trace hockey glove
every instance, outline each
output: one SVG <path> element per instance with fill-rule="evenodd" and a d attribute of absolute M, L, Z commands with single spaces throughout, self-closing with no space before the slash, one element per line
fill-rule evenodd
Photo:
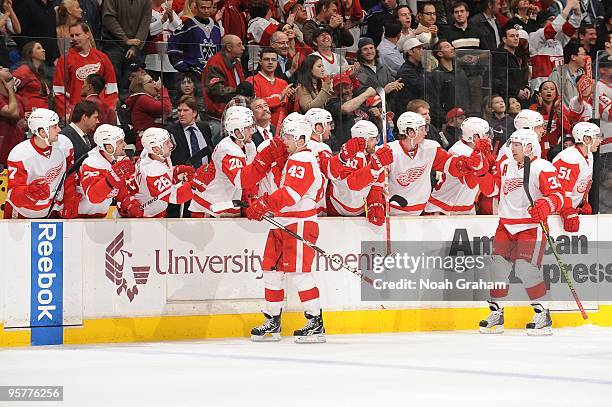
<path fill-rule="evenodd" d="M 578 232 L 580 224 L 580 222 L 577 209 L 573 208 L 565 208 L 560 211 L 560 216 L 562 217 L 564 230 L 567 232 Z"/>
<path fill-rule="evenodd" d="M 269 195 L 265 194 L 260 197 L 256 199 L 251 200 L 248 208 L 246 208 L 246 215 L 248 219 L 253 220 L 261 221 L 266 213 L 271 211 L 267 199 Z"/>
<path fill-rule="evenodd" d="M 393 162 L 393 153 L 390 147 L 384 146 L 377 150 L 371 157 L 370 165 L 372 170 L 378 171 L 385 167 Z"/>
<path fill-rule="evenodd" d="M 78 211 L 79 203 L 83 195 L 76 193 L 69 197 L 64 197 L 63 204 L 63 208 L 60 214 L 61 217 L 65 219 L 74 219 L 78 217 Z"/>
<path fill-rule="evenodd" d="M 135 167 L 132 161 L 128 159 L 123 159 L 125 160 L 118 161 L 113 164 L 112 165 L 106 176 L 106 179 L 109 185 L 114 189 L 119 189 L 127 185 L 128 180 L 133 177 L 135 171 Z"/>
<path fill-rule="evenodd" d="M 528 212 L 531 216 L 534 222 L 546 222 L 547 218 L 554 210 L 554 204 L 550 198 L 540 198 L 535 201 L 533 206 L 528 209 Z"/>
<path fill-rule="evenodd" d="M 373 224 L 377 226 L 382 226 L 385 221 L 385 208 L 384 204 L 377 202 L 368 204 L 368 221 Z"/>
<path fill-rule="evenodd" d="M 186 165 L 178 165 L 173 168 L 173 182 L 176 184 L 180 182 L 190 182 L 193 178 L 196 171 L 192 166 Z"/>
<path fill-rule="evenodd" d="M 580 209 L 579 208 L 579 213 L 583 215 L 591 215 L 593 212 L 591 205 L 587 202 L 584 202 L 584 203 Z"/>
<path fill-rule="evenodd" d="M 209 164 L 201 166 L 195 173 L 190 183 L 193 189 L 195 189 L 199 192 L 203 192 L 210 183 L 215 177 L 216 172 L 215 167 L 213 163 L 209 163 Z"/>
<path fill-rule="evenodd" d="M 141 206 L 139 202 L 132 196 L 128 195 L 119 203 L 118 207 L 121 217 L 128 218 L 140 218 L 144 217 L 144 211 Z"/>
<path fill-rule="evenodd" d="M 50 191 L 49 184 L 42 180 L 36 180 L 31 184 L 27 184 L 27 194 L 31 199 L 36 201 L 43 200 L 50 198 Z"/>
<path fill-rule="evenodd" d="M 352 138 L 342 145 L 340 153 L 340 157 L 343 162 L 346 162 L 347 160 L 356 156 L 358 152 L 364 151 L 366 146 L 366 140 L 361 137 Z"/>
<path fill-rule="evenodd" d="M 288 155 L 285 144 L 278 138 L 274 138 L 270 140 L 269 145 L 262 149 L 257 155 L 269 166 L 273 163 L 283 163 L 283 167 Z"/>

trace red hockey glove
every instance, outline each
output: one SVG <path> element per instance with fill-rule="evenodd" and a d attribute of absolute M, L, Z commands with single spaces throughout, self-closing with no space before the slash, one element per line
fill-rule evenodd
<path fill-rule="evenodd" d="M 192 179 L 196 171 L 192 166 L 186 165 L 178 165 L 173 168 L 173 182 L 176 184 L 183 181 L 190 182 Z"/>
<path fill-rule="evenodd" d="M 393 153 L 390 147 L 384 146 L 377 150 L 371 157 L 370 165 L 372 170 L 376 171 L 380 170 L 385 166 L 391 164 L 393 161 Z"/>
<path fill-rule="evenodd" d="M 385 221 L 385 206 L 381 203 L 376 202 L 368 204 L 368 221 L 373 224 L 377 226 L 382 226 Z"/>
<path fill-rule="evenodd" d="M 83 198 L 81 194 L 76 193 L 69 197 L 64 197 L 63 202 L 63 208 L 60 214 L 61 217 L 65 219 L 74 219 L 78 217 L 78 209 L 81 198 Z"/>
<path fill-rule="evenodd" d="M 249 206 L 246 210 L 246 215 L 248 219 L 253 220 L 261 221 L 266 213 L 271 211 L 267 199 L 269 195 L 265 194 L 257 199 L 252 199 L 249 204 Z"/>
<path fill-rule="evenodd" d="M 564 230 L 567 232 L 578 232 L 580 224 L 579 216 L 578 215 L 578 211 L 574 208 L 565 208 L 560 211 L 560 215 L 563 220 Z"/>
<path fill-rule="evenodd" d="M 546 222 L 547 218 L 554 210 L 554 204 L 550 198 L 540 198 L 535 201 L 533 206 L 528 209 L 528 213 L 531 215 L 532 219 L 536 222 Z"/>
<path fill-rule="evenodd" d="M 27 194 L 31 199 L 36 201 L 43 200 L 50 198 L 50 191 L 49 184 L 42 180 L 36 180 L 32 183 L 27 185 Z"/>
<path fill-rule="evenodd" d="M 273 163 L 282 163 L 283 167 L 286 161 L 288 154 L 285 144 L 281 140 L 277 138 L 270 139 L 270 144 L 256 154 L 269 166 Z"/>
<path fill-rule="evenodd" d="M 469 157 L 463 156 L 457 156 L 451 158 L 451 162 L 449 168 L 449 173 L 454 176 L 458 178 L 462 178 L 475 171 L 469 167 L 468 160 Z"/>
<path fill-rule="evenodd" d="M 144 211 L 141 206 L 139 202 L 132 196 L 128 195 L 119 203 L 118 207 L 121 217 L 128 218 L 142 218 L 144 215 Z"/>
<path fill-rule="evenodd" d="M 340 153 L 340 158 L 345 161 L 356 156 L 358 152 L 364 151 L 366 146 L 366 140 L 361 137 L 352 138 L 342 145 Z"/>
<path fill-rule="evenodd" d="M 583 215 L 591 215 L 593 212 L 591 205 L 587 202 L 585 202 L 579 210 L 579 213 Z"/>
<path fill-rule="evenodd" d="M 118 161 L 113 164 L 112 165 L 106 176 L 106 180 L 111 187 L 115 189 L 118 189 L 126 185 L 129 179 L 133 177 L 135 171 L 135 167 L 132 161 L 128 159 L 123 159 L 125 160 Z"/>
<path fill-rule="evenodd" d="M 209 164 L 201 166 L 195 173 L 191 181 L 191 186 L 199 192 L 203 192 L 215 177 L 216 172 L 215 167 L 213 163 L 209 163 Z"/>

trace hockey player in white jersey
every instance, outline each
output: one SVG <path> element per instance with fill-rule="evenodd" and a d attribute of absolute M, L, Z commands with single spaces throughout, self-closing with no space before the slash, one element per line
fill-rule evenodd
<path fill-rule="evenodd" d="M 443 172 L 442 178 L 434 188 L 425 209 L 426 213 L 439 213 L 447 215 L 466 215 L 475 214 L 475 200 L 479 192 L 487 196 L 493 196 L 496 192 L 494 178 L 490 172 L 491 168 L 491 162 L 488 158 L 491 154 L 491 137 L 489 123 L 481 118 L 469 117 L 461 125 L 461 138 L 447 151 L 455 156 L 471 156 L 475 150 L 483 152 L 483 165 L 479 170 L 459 178 Z"/>
<path fill-rule="evenodd" d="M 559 211 L 565 204 L 564 192 L 557 177 L 557 171 L 551 163 L 536 156 L 533 151 L 538 142 L 537 134 L 531 129 L 519 129 L 510 136 L 512 155 L 501 162 L 496 178 L 497 185 L 500 190 L 499 223 L 493 240 L 493 251 L 488 269 L 491 273 L 493 282 L 506 282 L 505 289 L 491 289 L 489 301 L 491 312 L 488 318 L 480 322 L 480 332 L 485 333 L 502 333 L 504 329 L 504 311 L 501 301 L 507 296 L 509 288 L 508 279 L 513 266 L 516 274 L 521 280 L 531 301 L 535 314 L 533 320 L 526 326 L 528 335 L 552 335 L 552 322 L 546 301 L 547 290 L 540 267 L 546 244 L 545 237 L 539 223 L 546 223 L 548 215 Z M 526 156 L 530 157 L 529 191 L 535 201 L 532 207 L 523 187 L 524 171 L 523 165 Z"/>
<path fill-rule="evenodd" d="M 311 274 L 315 253 L 312 249 L 280 229 L 274 228 L 269 231 L 262 263 L 266 303 L 265 322 L 251 331 L 251 340 L 256 341 L 266 340 L 269 336 L 273 340 L 280 340 L 282 306 L 284 299 L 285 276 L 292 278 L 305 311 L 307 322 L 305 327 L 294 332 L 295 342 L 325 342 L 323 321 L 319 297 L 319 291 Z M 271 194 L 265 194 L 258 198 L 252 200 L 246 214 L 249 219 L 261 221 L 264 215 L 273 214 L 276 220 L 311 243 L 316 244 L 319 233 L 316 205 L 322 187 L 323 179 L 316 157 L 308 148 L 308 141 L 312 133 L 312 127 L 305 119 L 284 124 L 282 139 L 290 155 L 283 170 L 279 189 Z"/>
<path fill-rule="evenodd" d="M 598 126 L 592 123 L 584 122 L 579 122 L 572 128 L 572 135 L 576 144 L 563 150 L 554 158 L 553 163 L 559 174 L 558 178 L 566 194 L 571 200 L 571 206 L 567 205 L 560 211 L 565 231 L 570 232 L 577 232 L 579 228 L 579 219 L 578 214 L 592 215 L 592 209 L 588 201 L 588 193 L 592 184 L 593 166 L 593 153 L 597 151 L 603 139 L 601 132 Z"/>
<path fill-rule="evenodd" d="M 539 112 L 528 109 L 523 109 L 518 113 L 514 119 L 514 126 L 516 130 L 523 129 L 532 129 L 537 135 L 538 139 L 538 143 L 533 152 L 534 156 L 541 157 L 541 147 L 539 143 L 546 131 L 544 118 Z M 509 137 L 507 141 L 499 150 L 497 159 L 498 163 L 509 157 L 512 157 L 511 142 Z"/>
<path fill-rule="evenodd" d="M 333 119 L 331 115 L 327 110 L 319 108 L 311 108 L 304 114 L 304 118 L 308 121 L 312 129 L 312 133 L 310 139 L 307 144 L 308 149 L 314 154 L 317 159 L 322 174 L 324 178 L 322 192 L 320 198 L 317 203 L 317 211 L 320 217 L 327 214 L 326 200 L 327 188 L 331 175 L 329 171 L 330 162 L 333 156 L 331 148 L 325 141 L 329 140 L 333 126 Z"/>
<path fill-rule="evenodd" d="M 343 171 L 340 177 L 331 180 L 328 210 L 332 210 L 334 214 L 345 216 L 359 216 L 366 212 L 369 222 L 379 226 L 385 222 L 384 171 L 384 167 L 392 163 L 394 155 L 388 146 L 383 146 L 376 150 L 379 133 L 377 126 L 370 121 L 360 120 L 351 127 L 351 140 L 343 145 L 339 157 L 347 171 Z M 351 152 L 355 149 L 347 144 L 362 140 L 363 147 L 355 153 Z"/>
<path fill-rule="evenodd" d="M 251 139 L 255 130 L 252 110 L 242 106 L 232 106 L 225 111 L 224 128 L 228 135 L 215 148 L 212 155 L 212 163 L 207 167 L 214 178 L 196 186 L 193 198 L 189 208 L 192 218 L 213 217 L 240 217 L 240 208 L 233 208 L 217 213 L 211 211 L 211 205 L 215 203 L 241 199 L 245 195 L 251 194 L 256 195 L 258 182 L 266 175 L 277 156 L 284 155 L 284 144 L 277 142 L 268 143 L 259 153 Z M 200 172 L 196 176 L 196 183 L 198 177 Z"/>
<path fill-rule="evenodd" d="M 121 212 L 128 217 L 140 217 L 144 215 L 139 202 L 134 198 L 135 188 L 134 180 L 135 174 L 135 167 L 133 163 L 126 155 L 124 149 L 126 145 L 124 132 L 120 127 L 102 123 L 96 130 L 94 134 L 94 141 L 97 147 L 89 152 L 88 156 L 80 167 L 79 176 L 79 184 L 76 189 L 83 196 L 79 205 L 79 218 L 104 218 L 107 214 L 114 197 L 116 199 Z"/>
<path fill-rule="evenodd" d="M 193 196 L 190 181 L 195 171 L 192 167 L 185 165 L 173 166 L 170 156 L 174 146 L 171 135 L 167 130 L 159 128 L 149 128 L 143 132 L 141 139 L 143 151 L 136 167 L 136 182 L 139 190 L 135 195 L 143 210 L 143 217 L 152 218 L 160 218 L 165 217 L 168 203 L 181 204 L 190 200 Z"/>
<path fill-rule="evenodd" d="M 470 157 L 460 156 L 453 156 L 442 148 L 436 141 L 425 139 L 426 120 L 420 115 L 413 112 L 405 112 L 398 118 L 397 125 L 399 132 L 398 140 L 388 144 L 393 153 L 393 161 L 389 168 L 389 196 L 399 195 L 407 201 L 405 208 L 390 202 L 391 215 L 410 215 L 417 216 L 421 214 L 431 193 L 430 171 L 434 170 L 447 172 L 456 177 L 464 176 L 477 169 L 482 165 L 482 158 L 479 152 Z"/>
<path fill-rule="evenodd" d="M 58 114 L 48 109 L 37 109 L 28 117 L 28 127 L 33 136 L 28 140 L 23 141 L 13 148 L 9 154 L 7 161 L 8 178 L 7 195 L 4 212 L 4 219 L 30 219 L 45 218 L 53 205 L 59 202 L 61 209 L 58 214 L 63 218 L 75 218 L 78 214 L 78 207 L 81 196 L 76 192 L 76 174 L 72 174 L 65 179 L 63 188 L 60 184 L 62 177 L 72 165 L 74 161 L 72 141 L 60 133 Z M 62 189 L 58 193 L 54 203 L 53 198 L 58 188 Z"/>

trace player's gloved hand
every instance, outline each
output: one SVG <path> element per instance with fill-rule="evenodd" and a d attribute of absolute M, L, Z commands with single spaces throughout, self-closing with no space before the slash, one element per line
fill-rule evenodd
<path fill-rule="evenodd" d="M 27 185 L 27 195 L 34 200 L 38 201 L 39 200 L 45 200 L 50 198 L 50 191 L 49 184 L 40 178 L 39 180 L 34 180 L 34 182 Z"/>
<path fill-rule="evenodd" d="M 246 215 L 248 219 L 253 220 L 261 221 L 266 213 L 271 211 L 269 205 L 267 201 L 268 195 L 264 193 L 261 197 L 251 200 L 247 209 L 246 207 Z"/>
<path fill-rule="evenodd" d="M 111 169 L 107 172 L 106 179 L 108 183 L 111 187 L 115 189 L 119 189 L 127 184 L 128 180 L 133 177 L 135 171 L 135 167 L 133 163 L 130 159 L 123 159 L 112 164 Z"/>
<path fill-rule="evenodd" d="M 213 163 L 209 163 L 209 164 L 201 166 L 195 173 L 190 183 L 193 189 L 195 189 L 199 192 L 203 192 L 210 183 L 215 177 L 216 172 L 215 167 Z"/>
<path fill-rule="evenodd" d="M 540 198 L 535 201 L 533 206 L 528 209 L 528 212 L 532 218 L 536 222 L 546 222 L 548 216 L 553 212 L 554 208 L 552 201 L 548 198 Z"/>
<path fill-rule="evenodd" d="M 560 215 L 563 220 L 564 230 L 567 232 L 578 232 L 580 224 L 580 222 L 577 209 L 573 208 L 565 208 L 560 211 Z"/>
<path fill-rule="evenodd" d="M 382 226 L 385 221 L 385 208 L 384 204 L 377 202 L 373 203 L 368 203 L 368 221 L 373 224 L 377 226 Z"/>
<path fill-rule="evenodd" d="M 587 202 L 585 202 L 579 210 L 579 213 L 583 215 L 591 215 L 593 212 L 591 205 Z"/>
<path fill-rule="evenodd" d="M 139 202 L 132 196 L 128 194 L 119 204 L 119 212 L 121 217 L 128 218 L 140 218 L 144 217 L 144 211 L 141 206 Z"/>
<path fill-rule="evenodd" d="M 74 219 L 78 217 L 78 208 L 82 195 L 78 193 L 74 193 L 74 194 L 68 197 L 65 196 L 63 200 L 63 208 L 60 214 L 61 217 L 65 219 Z"/>
<path fill-rule="evenodd" d="M 371 168 L 376 171 L 381 170 L 385 166 L 391 164 L 393 161 L 393 153 L 390 147 L 386 146 L 380 147 L 382 148 L 377 149 L 375 153 L 371 156 L 371 160 L 370 164 Z"/>
<path fill-rule="evenodd" d="M 279 139 L 277 138 L 272 138 L 267 146 L 256 154 L 268 165 L 275 163 L 283 162 L 283 166 L 288 154 L 285 144 Z"/>
<path fill-rule="evenodd" d="M 352 138 L 342 145 L 340 153 L 340 158 L 345 161 L 356 156 L 358 152 L 364 151 L 367 143 L 365 139 L 361 137 Z"/>
<path fill-rule="evenodd" d="M 196 171 L 192 166 L 186 165 L 179 165 L 174 167 L 173 172 L 173 180 L 174 184 L 185 181 L 186 182 L 190 182 L 194 175 Z"/>
<path fill-rule="evenodd" d="M 457 156 L 451 158 L 451 163 L 449 167 L 449 172 L 454 176 L 458 178 L 462 178 L 474 172 L 473 168 L 471 168 L 468 162 L 469 157 L 463 156 Z"/>

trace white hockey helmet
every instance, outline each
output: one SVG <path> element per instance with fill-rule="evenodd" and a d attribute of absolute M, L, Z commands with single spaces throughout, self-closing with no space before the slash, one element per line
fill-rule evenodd
<path fill-rule="evenodd" d="M 152 127 L 144 131 L 141 137 L 141 142 L 146 153 L 150 153 L 157 154 L 153 152 L 153 147 L 158 147 L 162 149 L 165 142 L 169 139 L 171 139 L 171 135 L 167 130 L 160 128 L 154 128 Z"/>
<path fill-rule="evenodd" d="M 397 121 L 397 125 L 399 133 L 405 135 L 408 133 L 408 129 L 412 129 L 416 131 L 421 127 L 426 126 L 426 122 L 425 118 L 421 115 L 417 113 L 413 112 L 403 112 L 399 117 Z"/>
<path fill-rule="evenodd" d="M 301 114 L 297 112 L 293 112 L 289 114 L 283 119 L 281 126 L 280 135 L 282 137 L 284 133 L 284 129 L 289 126 L 290 123 L 306 120 L 306 118 Z"/>
<path fill-rule="evenodd" d="M 360 137 L 365 139 L 374 138 L 378 138 L 378 130 L 377 126 L 373 123 L 367 120 L 360 120 L 354 124 L 351 128 L 351 137 L 353 138 Z"/>
<path fill-rule="evenodd" d="M 517 115 L 514 119 L 514 125 L 516 129 L 533 129 L 538 126 L 545 124 L 544 118 L 539 112 L 528 109 L 522 109 Z"/>
<path fill-rule="evenodd" d="M 302 117 L 301 119 L 290 120 L 289 122 L 283 122 L 283 126 L 282 130 L 283 136 L 288 135 L 292 136 L 296 142 L 303 137 L 306 143 L 309 141 L 312 133 L 312 129 L 311 125 L 309 121 Z"/>
<path fill-rule="evenodd" d="M 490 137 L 490 127 L 487 121 L 477 117 L 469 117 L 463 121 L 460 127 L 462 132 L 461 136 L 462 140 L 469 143 L 474 142 L 474 136 L 477 135 L 481 137 L 485 136 Z"/>
<path fill-rule="evenodd" d="M 320 108 L 310 108 L 304 115 L 304 116 L 312 126 L 312 131 L 318 134 L 315 129 L 317 124 L 322 124 L 324 127 L 327 123 L 332 129 L 333 119 L 331 113 L 324 109 Z"/>
<path fill-rule="evenodd" d="M 31 133 L 36 136 L 39 136 L 39 130 L 42 129 L 44 130 L 47 136 L 43 138 L 49 147 L 51 145 L 48 143 L 49 129 L 59 123 L 59 117 L 54 111 L 47 109 L 41 108 L 33 110 L 28 119 L 28 127 Z"/>
<path fill-rule="evenodd" d="M 101 124 L 96 130 L 94 134 L 94 142 L 100 149 L 105 150 L 105 145 L 110 144 L 115 150 L 117 141 L 124 140 L 125 136 L 124 131 L 119 127 L 107 124 Z"/>
<path fill-rule="evenodd" d="M 576 143 L 584 143 L 584 137 L 590 136 L 591 138 L 600 137 L 602 136 L 600 128 L 596 125 L 592 123 L 586 122 L 580 122 L 575 124 L 572 130 L 572 135 Z"/>
<path fill-rule="evenodd" d="M 534 130 L 530 129 L 519 129 L 511 134 L 510 139 L 510 143 L 520 143 L 523 147 L 523 152 L 528 145 L 532 145 L 532 153 L 536 153 L 539 146 L 538 135 Z"/>
<path fill-rule="evenodd" d="M 244 106 L 231 106 L 225 111 L 224 126 L 225 130 L 230 137 L 235 137 L 235 131 L 238 130 L 242 133 L 245 128 L 252 127 L 254 124 L 254 119 L 253 112 L 248 108 Z M 243 140 L 244 136 L 243 138 L 238 140 Z"/>

